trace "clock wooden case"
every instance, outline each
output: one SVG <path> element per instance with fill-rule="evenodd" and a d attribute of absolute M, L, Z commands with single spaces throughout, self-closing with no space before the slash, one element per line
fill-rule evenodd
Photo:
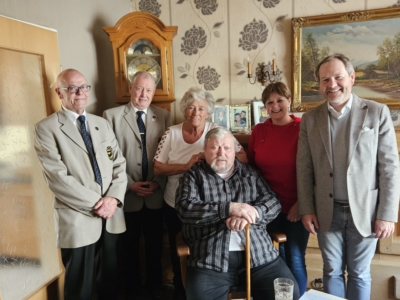
<path fill-rule="evenodd" d="M 133 12 L 124 16 L 112 27 L 103 27 L 109 37 L 112 44 L 114 59 L 114 69 L 115 75 L 117 103 L 126 103 L 130 101 L 129 86 L 130 79 L 135 72 L 140 71 L 148 71 L 154 76 L 156 83 L 156 88 L 153 103 L 170 111 L 172 102 L 175 101 L 173 76 L 172 53 L 172 40 L 177 32 L 177 26 L 167 26 L 158 18 L 150 13 L 142 12 Z"/>

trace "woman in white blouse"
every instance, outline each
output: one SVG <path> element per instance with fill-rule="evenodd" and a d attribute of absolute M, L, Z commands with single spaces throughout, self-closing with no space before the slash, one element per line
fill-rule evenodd
<path fill-rule="evenodd" d="M 194 164 L 203 162 L 204 158 L 203 150 L 204 146 L 204 137 L 209 130 L 220 125 L 208 121 L 209 117 L 213 114 L 215 101 L 211 93 L 196 87 L 192 87 L 184 95 L 180 103 L 180 108 L 186 120 L 180 124 L 172 126 L 165 132 L 160 142 L 154 160 L 154 174 L 168 176 L 168 179 L 164 194 L 164 199 L 166 203 L 164 212 L 169 234 L 169 238 L 172 266 L 173 264 L 175 292 L 174 299 L 185 299 L 181 276 L 179 258 L 176 253 L 176 235 L 182 230 L 182 224 L 175 211 L 175 193 L 179 184 L 179 180 L 185 171 L 191 168 Z M 244 150 L 238 142 L 236 142 L 236 157 L 242 162 L 247 163 L 247 156 Z"/>

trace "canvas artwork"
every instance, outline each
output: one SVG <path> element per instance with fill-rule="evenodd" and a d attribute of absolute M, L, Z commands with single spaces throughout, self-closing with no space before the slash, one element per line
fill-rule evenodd
<path fill-rule="evenodd" d="M 293 98 L 304 106 L 311 107 L 316 106 L 322 99 L 314 74 L 315 67 L 324 57 L 336 53 L 341 53 L 348 57 L 354 66 L 356 80 L 352 91 L 359 96 L 387 104 L 391 109 L 400 108 L 400 7 L 374 10 L 349 13 L 300 18 L 293 20 L 294 46 L 294 77 Z"/>

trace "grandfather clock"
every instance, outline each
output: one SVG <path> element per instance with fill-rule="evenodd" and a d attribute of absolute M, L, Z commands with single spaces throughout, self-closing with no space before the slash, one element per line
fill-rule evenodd
<path fill-rule="evenodd" d="M 153 100 L 153 104 L 166 109 L 170 111 L 172 102 L 175 101 L 174 90 L 172 58 L 172 40 L 177 32 L 177 26 L 165 26 L 161 20 L 152 14 L 145 12 L 133 12 L 124 16 L 112 27 L 103 27 L 109 37 L 112 44 L 114 59 L 114 67 L 116 87 L 116 103 L 126 103 L 130 101 L 129 86 L 130 79 L 135 72 L 140 71 L 147 71 L 154 76 L 156 83 L 156 88 Z"/>

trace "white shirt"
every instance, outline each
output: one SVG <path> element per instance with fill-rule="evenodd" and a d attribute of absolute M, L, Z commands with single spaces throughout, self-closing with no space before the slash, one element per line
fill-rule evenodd
<path fill-rule="evenodd" d="M 328 109 L 333 117 L 339 119 L 349 113 L 350 113 L 351 108 L 353 100 L 353 94 L 351 94 L 350 98 L 347 102 L 345 106 L 342 108 L 340 112 L 336 111 L 330 104 L 329 101 L 327 101 Z"/>
<path fill-rule="evenodd" d="M 73 111 L 67 109 L 62 105 L 63 110 L 65 111 L 67 116 L 71 121 L 77 128 L 80 133 L 80 122 L 78 119 L 78 118 L 80 115 Z M 88 125 L 87 121 L 86 112 L 85 109 L 82 114 L 83 115 L 85 116 L 85 124 L 86 130 L 90 136 L 90 134 Z"/>
<path fill-rule="evenodd" d="M 141 116 L 145 126 L 147 127 L 146 121 L 147 109 L 148 108 L 141 110 L 140 110 L 133 105 L 131 101 L 130 103 L 131 105 L 134 110 L 135 114 L 139 111 L 143 111 L 145 113 L 141 115 L 143 116 Z"/>

